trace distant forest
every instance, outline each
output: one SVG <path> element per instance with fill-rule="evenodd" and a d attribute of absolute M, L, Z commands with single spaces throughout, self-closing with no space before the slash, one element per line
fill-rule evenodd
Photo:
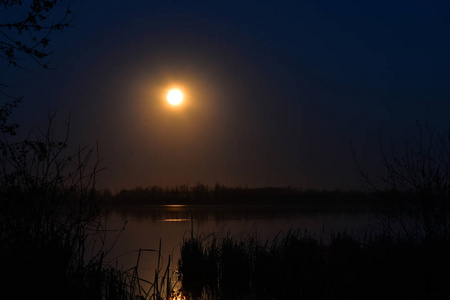
<path fill-rule="evenodd" d="M 243 187 L 228 187 L 218 184 L 213 187 L 202 184 L 198 184 L 193 186 L 184 185 L 171 188 L 164 188 L 159 186 L 139 187 L 130 190 L 124 189 L 114 195 L 109 190 L 105 190 L 98 192 L 98 196 L 103 204 L 122 205 L 134 204 L 165 205 L 198 205 L 213 204 L 217 205 L 234 204 L 262 205 L 267 204 L 297 204 L 314 206 L 319 205 L 333 206 L 333 204 L 341 206 L 346 204 L 351 205 L 374 203 L 375 195 L 361 191 L 323 190 L 305 190 L 298 188 L 288 187 L 284 188 L 272 187 L 255 188 Z"/>

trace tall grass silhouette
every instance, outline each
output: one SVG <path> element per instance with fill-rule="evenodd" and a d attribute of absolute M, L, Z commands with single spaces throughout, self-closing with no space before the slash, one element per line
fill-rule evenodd
<path fill-rule="evenodd" d="M 181 257 L 179 263 L 183 292 L 193 299 L 378 299 L 447 299 L 450 295 L 450 289 L 447 283 L 450 277 L 447 271 L 450 266 L 450 259 L 447 254 L 450 249 L 450 241 L 431 242 L 424 240 L 410 240 L 384 233 L 368 233 L 363 236 L 354 236 L 344 232 L 334 234 L 329 242 L 324 243 L 322 237 L 317 237 L 301 231 L 291 231 L 283 236 L 277 236 L 274 240 L 262 242 L 258 240 L 256 235 L 249 235 L 244 238 L 227 235 L 223 237 L 213 234 L 185 240 L 181 248 Z"/>

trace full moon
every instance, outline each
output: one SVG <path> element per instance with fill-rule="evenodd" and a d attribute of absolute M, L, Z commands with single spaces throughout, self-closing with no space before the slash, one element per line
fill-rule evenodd
<path fill-rule="evenodd" d="M 176 106 L 180 104 L 182 104 L 181 103 L 183 99 L 183 95 L 181 91 L 177 89 L 173 89 L 169 91 L 167 95 L 167 100 L 170 105 Z"/>

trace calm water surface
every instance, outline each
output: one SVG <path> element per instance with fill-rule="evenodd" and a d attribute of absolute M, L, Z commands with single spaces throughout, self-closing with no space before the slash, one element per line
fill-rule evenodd
<path fill-rule="evenodd" d="M 228 234 L 236 237 L 255 236 L 262 241 L 271 240 L 278 234 L 284 234 L 291 230 L 298 230 L 305 231 L 327 240 L 332 232 L 346 231 L 352 233 L 357 233 L 369 228 L 376 223 L 375 213 L 367 209 L 347 210 L 318 210 L 306 209 L 296 206 L 183 206 L 171 205 L 167 206 L 125 206 L 109 208 L 105 218 L 106 226 L 109 230 L 105 245 L 111 249 L 105 260 L 126 270 L 136 264 L 138 249 L 151 249 L 158 250 L 161 241 L 161 263 L 166 267 L 170 256 L 172 270 L 176 270 L 178 260 L 180 256 L 180 247 L 183 240 L 190 237 L 192 229 L 194 236 L 203 235 L 214 233 L 224 236 Z M 152 280 L 158 260 L 157 252 L 144 252 L 139 263 L 139 272 L 141 277 Z"/>

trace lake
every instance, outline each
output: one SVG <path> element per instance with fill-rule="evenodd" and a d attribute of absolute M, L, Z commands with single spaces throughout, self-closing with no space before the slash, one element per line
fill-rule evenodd
<path fill-rule="evenodd" d="M 193 235 L 205 237 L 209 234 L 214 233 L 224 236 L 228 234 L 234 237 L 256 236 L 260 241 L 272 240 L 278 234 L 282 235 L 291 230 L 301 230 L 322 238 L 326 242 L 330 237 L 332 232 L 338 232 L 345 231 L 356 234 L 361 233 L 375 225 L 377 221 L 374 210 L 359 207 L 352 209 L 335 209 L 321 210 L 291 205 L 267 205 L 263 206 L 247 205 L 213 205 L 209 206 L 177 205 L 131 205 L 129 206 L 117 206 L 106 209 L 105 226 L 108 231 L 105 242 L 105 249 L 111 249 L 106 257 L 105 261 L 125 270 L 136 265 L 139 249 L 149 249 L 158 250 L 161 242 L 161 250 L 160 265 L 166 267 L 170 256 L 171 261 L 170 266 L 172 272 L 176 270 L 182 241 L 190 237 L 193 229 Z M 139 276 L 149 280 L 153 280 L 158 261 L 158 256 L 156 252 L 148 251 L 141 254 L 139 266 Z"/>

